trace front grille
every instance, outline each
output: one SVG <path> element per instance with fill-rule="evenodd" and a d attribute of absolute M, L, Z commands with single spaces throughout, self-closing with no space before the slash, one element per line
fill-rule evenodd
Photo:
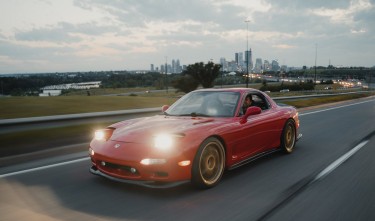
<path fill-rule="evenodd" d="M 129 166 L 125 165 L 121 165 L 103 161 L 99 161 L 98 163 L 97 161 L 97 166 L 103 171 L 108 173 L 115 174 L 120 176 L 133 177 L 138 177 L 140 176 L 139 172 L 136 168 Z"/>

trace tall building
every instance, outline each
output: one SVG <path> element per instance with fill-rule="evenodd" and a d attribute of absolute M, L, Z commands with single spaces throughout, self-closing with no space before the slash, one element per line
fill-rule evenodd
<path fill-rule="evenodd" d="M 172 59 L 171 73 L 176 73 L 176 63 L 174 59 Z"/>
<path fill-rule="evenodd" d="M 272 60 L 271 66 L 273 67 L 271 68 L 273 72 L 274 71 L 279 71 L 280 69 L 280 68 L 279 64 L 277 60 Z"/>
<path fill-rule="evenodd" d="M 223 58 L 220 58 L 221 71 L 227 71 L 228 69 L 228 63 L 227 63 L 225 58 L 221 57 Z"/>
<path fill-rule="evenodd" d="M 245 66 L 243 57 L 243 53 L 241 52 L 239 52 L 238 55 L 238 63 L 237 61 L 238 66 L 242 67 L 241 68 Z"/>
<path fill-rule="evenodd" d="M 182 68 L 180 64 L 180 60 L 178 58 L 176 61 L 176 73 L 181 73 L 182 72 Z"/>
<path fill-rule="evenodd" d="M 257 58 L 256 61 L 254 69 L 255 74 L 256 73 L 261 73 L 262 71 L 263 63 L 262 65 L 262 60 L 261 58 Z"/>
<path fill-rule="evenodd" d="M 151 72 L 154 72 L 154 64 L 151 64 L 151 68 L 150 66 Z"/>
<path fill-rule="evenodd" d="M 263 69 L 264 71 L 268 71 L 271 70 L 271 66 L 272 67 L 268 60 L 264 60 Z"/>
<path fill-rule="evenodd" d="M 253 65 L 252 57 L 252 53 L 251 48 L 249 51 L 245 51 L 245 69 L 247 64 L 248 66 L 248 67 L 249 73 L 251 69 L 252 71 Z"/>
<path fill-rule="evenodd" d="M 239 53 L 235 53 L 235 61 L 237 64 L 238 66 L 239 62 Z"/>

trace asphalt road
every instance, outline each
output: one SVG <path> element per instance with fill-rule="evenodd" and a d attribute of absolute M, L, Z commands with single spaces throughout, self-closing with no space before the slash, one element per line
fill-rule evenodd
<path fill-rule="evenodd" d="M 201 191 L 187 185 L 165 190 L 151 189 L 114 182 L 91 175 L 88 171 L 90 163 L 85 153 L 13 166 L 8 168 L 0 168 L 0 220 L 178 220 L 375 220 L 375 162 L 373 158 L 375 154 L 375 99 L 334 108 L 306 111 L 300 114 L 302 138 L 297 144 L 295 152 L 290 155 L 276 153 L 234 170 L 225 173 L 221 183 L 213 189 Z M 36 170 L 22 171 L 22 170 L 40 167 Z M 66 162 L 60 165 L 54 163 Z"/>

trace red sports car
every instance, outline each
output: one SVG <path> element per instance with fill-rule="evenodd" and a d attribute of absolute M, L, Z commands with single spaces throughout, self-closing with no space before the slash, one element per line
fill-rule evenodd
<path fill-rule="evenodd" d="M 206 89 L 193 91 L 187 94 L 170 106 L 163 106 L 161 115 L 123 121 L 112 125 L 102 130 L 97 130 L 91 143 L 89 151 L 92 163 L 90 171 L 94 174 L 118 181 L 152 187 L 169 187 L 189 182 L 200 188 L 209 188 L 218 184 L 225 170 L 235 168 L 251 161 L 263 155 L 279 150 L 289 153 L 293 152 L 296 142 L 301 136 L 298 132 L 299 125 L 298 112 L 292 106 L 279 106 L 266 94 L 258 90 L 245 88 L 234 88 L 230 89 Z"/>

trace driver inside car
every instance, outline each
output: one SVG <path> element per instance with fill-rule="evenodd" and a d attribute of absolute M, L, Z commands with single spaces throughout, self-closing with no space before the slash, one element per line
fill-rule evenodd
<path fill-rule="evenodd" d="M 242 114 L 245 114 L 248 107 L 253 106 L 252 94 L 251 96 L 251 94 L 248 94 L 245 99 L 244 103 L 242 107 Z"/>

